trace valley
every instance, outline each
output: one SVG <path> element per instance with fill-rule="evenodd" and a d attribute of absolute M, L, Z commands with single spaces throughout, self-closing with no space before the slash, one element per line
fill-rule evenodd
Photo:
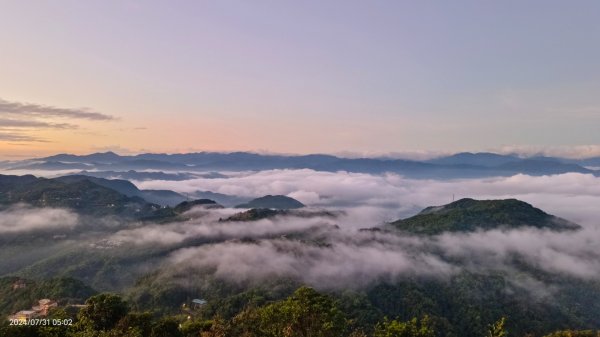
<path fill-rule="evenodd" d="M 517 197 L 535 194 L 536 184 L 528 192 L 510 182 L 518 177 L 532 180 L 572 178 L 596 179 L 592 173 L 571 172 L 547 176 L 525 176 L 458 179 L 413 180 L 389 173 L 382 174 L 295 170 L 227 171 L 207 174 L 191 171 L 145 175 L 126 171 L 122 174 L 138 178 L 128 181 L 114 168 L 110 174 L 48 174 L 44 177 L 1 175 L 0 268 L 4 294 L 0 306 L 0 314 L 6 317 L 45 298 L 56 300 L 65 316 L 84 318 L 68 305 L 82 305 L 96 294 L 116 293 L 131 313 L 149 313 L 148 318 L 177 320 L 190 316 L 188 335 L 210 335 L 217 329 L 226 329 L 231 336 L 262 336 L 291 318 L 272 313 L 262 321 L 261 312 L 312 301 L 325 301 L 335 313 L 331 318 L 322 312 L 323 324 L 337 324 L 331 336 L 377 335 L 392 318 L 396 324 L 426 324 L 435 336 L 483 336 L 491 325 L 505 317 L 505 328 L 516 336 L 532 335 L 541 336 L 563 329 L 584 330 L 600 327 L 600 281 L 596 273 L 600 236 L 593 222 L 595 208 L 590 208 L 582 224 L 550 214 Z M 402 190 L 414 183 L 415 189 L 454 188 L 476 183 L 499 184 L 511 189 L 515 198 L 477 198 L 476 185 L 470 186 L 470 196 L 443 204 L 407 205 L 408 200 L 418 201 Z M 263 181 L 261 176 L 281 175 L 272 182 L 290 187 L 290 192 L 272 187 L 262 195 L 232 192 L 236 183 L 238 192 Z M 542 201 L 549 205 L 563 196 L 564 191 L 547 191 Z M 400 199 L 378 200 L 397 187 Z M 341 194 L 333 196 L 320 189 L 325 185 Z M 224 203 L 195 196 L 219 196 Z M 17 281 L 28 285 L 23 289 L 12 289 Z M 224 189 L 208 190 L 211 185 L 221 183 Z M 319 176 L 323 181 L 314 186 L 310 179 Z M 346 187 L 335 181 L 344 176 Z M 202 299 L 202 305 L 193 305 L 196 299 Z M 372 185 L 368 193 L 361 185 Z M 365 206 L 372 209 L 365 218 Z"/>

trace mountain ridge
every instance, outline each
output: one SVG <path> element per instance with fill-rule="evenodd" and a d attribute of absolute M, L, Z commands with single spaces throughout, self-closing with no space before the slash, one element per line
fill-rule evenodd
<path fill-rule="evenodd" d="M 121 156 L 113 152 L 79 155 L 62 154 L 12 163 L 6 169 L 66 170 L 64 169 L 105 171 L 150 170 L 176 170 L 190 172 L 231 171 L 247 171 L 281 169 L 309 169 L 330 172 L 342 171 L 377 174 L 391 172 L 414 178 L 470 178 L 496 176 L 507 176 L 516 174 L 543 175 L 575 172 L 600 176 L 600 170 L 588 168 L 600 162 L 600 157 L 593 157 L 582 159 L 571 159 L 555 157 L 532 156 L 524 157 L 487 152 L 475 153 L 464 152 L 427 160 L 417 160 L 377 157 L 349 158 L 323 154 L 295 155 L 278 155 L 247 152 L 202 152 L 178 154 L 162 154 L 146 153 L 135 155 Z"/>

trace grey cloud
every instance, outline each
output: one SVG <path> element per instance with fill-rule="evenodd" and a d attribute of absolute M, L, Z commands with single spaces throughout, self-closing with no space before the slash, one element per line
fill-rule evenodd
<path fill-rule="evenodd" d="M 12 102 L 0 99 L 0 115 L 8 116 L 35 117 L 54 117 L 80 119 L 97 120 L 115 120 L 113 116 L 91 111 L 87 109 L 81 109 L 61 108 L 50 106 L 37 104 L 14 102 Z"/>
<path fill-rule="evenodd" d="M 600 243 L 600 231 L 591 229 L 574 232 L 553 232 L 534 229 L 523 229 L 508 231 L 494 231 L 464 234 L 446 234 L 435 237 L 420 237 L 408 236 L 398 233 L 365 233 L 345 230 L 342 223 L 342 230 L 322 232 L 317 236 L 322 244 L 311 244 L 311 240 L 301 241 L 278 238 L 263 238 L 254 242 L 228 241 L 176 250 L 167 261 L 169 265 L 174 265 L 184 269 L 194 269 L 213 272 L 217 277 L 233 282 L 260 282 L 273 277 L 291 278 L 321 288 L 355 288 L 364 287 L 378 281 L 397 281 L 407 277 L 420 276 L 445 279 L 462 271 L 481 273 L 503 272 L 513 286 L 535 290 L 535 296 L 542 297 L 551 294 L 553 285 L 537 279 L 535 274 L 514 265 L 515 257 L 532 268 L 549 273 L 566 275 L 584 280 L 600 280 L 600 252 L 596 251 Z"/>
<path fill-rule="evenodd" d="M 35 208 L 24 205 L 14 205 L 7 209 L 0 211 L 0 234 L 28 232 L 38 230 L 49 230 L 61 228 L 73 228 L 77 223 L 78 219 L 77 215 L 67 210 L 50 208 Z"/>
<path fill-rule="evenodd" d="M 254 243 L 228 242 L 178 250 L 172 257 L 170 262 L 195 268 L 214 270 L 215 276 L 235 282 L 259 282 L 275 276 L 295 279 L 320 288 L 335 288 L 339 287 L 354 288 L 366 286 L 377 280 L 393 280 L 402 275 L 412 275 L 435 276 L 449 275 L 455 272 L 455 267 L 424 251 L 412 253 L 402 246 L 391 245 L 386 242 L 355 243 L 348 241 L 337 241 L 325 246 L 310 245 L 302 242 L 278 239 L 270 239 Z"/>
<path fill-rule="evenodd" d="M 27 142 L 44 142 L 48 141 L 31 134 L 34 131 L 42 129 L 75 129 L 79 127 L 71 123 L 60 123 L 50 122 L 46 120 L 47 118 L 76 119 L 83 120 L 104 121 L 115 120 L 113 116 L 91 111 L 87 109 L 73 109 L 26 103 L 12 102 L 0 99 L 0 141 Z"/>
<path fill-rule="evenodd" d="M 23 134 L 19 133 L 12 132 L 0 131 L 0 141 L 26 142 L 46 142 L 46 140 L 36 137 Z"/>
<path fill-rule="evenodd" d="M 479 268 L 490 266 L 508 265 L 515 255 L 522 257 L 533 266 L 548 272 L 566 274 L 585 279 L 600 279 L 600 253 L 598 249 L 600 245 L 600 228 L 585 228 L 581 231 L 569 232 L 555 232 L 531 228 L 527 229 L 508 231 L 495 230 L 491 231 L 465 234 L 446 234 L 439 237 L 436 243 L 444 254 L 477 264 Z"/>
<path fill-rule="evenodd" d="M 285 234 L 330 226 L 335 224 L 332 219 L 316 218 L 311 219 L 292 217 L 281 217 L 250 222 L 220 222 L 219 218 L 224 218 L 240 210 L 221 210 L 207 211 L 200 207 L 187 212 L 186 216 L 198 217 L 190 221 L 156 225 L 146 225 L 142 227 L 122 230 L 111 236 L 111 240 L 118 242 L 124 242 L 138 244 L 161 244 L 168 245 L 177 244 L 189 239 L 223 240 L 241 238 L 258 238 Z"/>
<path fill-rule="evenodd" d="M 41 128 L 64 129 L 73 129 L 78 127 L 74 124 L 64 123 L 50 123 L 41 121 L 29 120 L 22 120 L 8 119 L 0 118 L 0 128 L 4 128 L 8 127 L 13 128 Z"/>
<path fill-rule="evenodd" d="M 590 144 L 588 145 L 560 146 L 527 146 L 517 145 L 505 146 L 495 149 L 489 149 L 490 152 L 509 154 L 518 154 L 524 156 L 549 156 L 579 159 L 600 156 L 600 144 Z"/>

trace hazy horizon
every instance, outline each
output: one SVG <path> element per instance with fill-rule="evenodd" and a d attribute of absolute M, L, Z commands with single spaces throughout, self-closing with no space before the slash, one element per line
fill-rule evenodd
<path fill-rule="evenodd" d="M 549 157 L 568 159 L 590 159 L 600 157 L 600 146 L 585 146 L 563 147 L 546 148 L 538 147 L 507 147 L 495 149 L 487 149 L 471 151 L 467 150 L 461 151 L 437 151 L 433 150 L 392 152 L 383 152 L 379 151 L 367 152 L 340 151 L 338 152 L 307 152 L 303 153 L 285 152 L 279 152 L 264 150 L 229 150 L 215 151 L 207 150 L 171 151 L 155 151 L 145 150 L 135 151 L 119 149 L 114 150 L 109 148 L 96 150 L 68 152 L 51 152 L 46 154 L 32 155 L 0 156 L 0 160 L 11 161 L 28 160 L 51 157 L 58 155 L 67 155 L 84 156 L 98 154 L 113 153 L 120 156 L 134 156 L 148 154 L 163 154 L 167 155 L 180 154 L 209 153 L 220 153 L 224 154 L 243 153 L 248 153 L 269 156 L 294 156 L 317 155 L 333 156 L 341 158 L 401 159 L 419 161 L 425 161 L 433 159 L 468 153 L 471 154 L 493 154 L 511 156 L 522 158 Z"/>

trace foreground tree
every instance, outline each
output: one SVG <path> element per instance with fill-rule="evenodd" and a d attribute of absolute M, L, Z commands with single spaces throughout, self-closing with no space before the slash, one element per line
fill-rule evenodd
<path fill-rule="evenodd" d="M 86 307 L 79 312 L 78 317 L 80 327 L 86 330 L 105 331 L 109 330 L 116 326 L 119 321 L 126 316 L 129 311 L 127 304 L 119 296 L 111 294 L 100 294 L 89 298 L 86 302 Z"/>
<path fill-rule="evenodd" d="M 403 322 L 396 320 L 388 320 L 387 318 L 382 322 L 378 323 L 375 328 L 373 337 L 434 337 L 435 335 L 434 331 L 431 325 L 431 321 L 427 315 L 421 319 L 414 318 L 409 321 Z"/>
<path fill-rule="evenodd" d="M 175 319 L 167 317 L 168 318 L 163 318 L 158 321 L 153 325 L 150 336 L 153 337 L 183 337 L 182 333 L 179 329 L 179 323 Z"/>
<path fill-rule="evenodd" d="M 294 337 L 315 336 L 313 337 L 330 337 L 341 336 L 344 332 L 346 328 L 346 321 L 342 312 L 338 307 L 335 301 L 330 297 L 319 293 L 313 289 L 308 287 L 301 287 L 295 291 L 293 295 L 288 298 L 284 301 L 271 306 L 266 307 L 261 314 L 263 322 L 273 327 L 276 327 L 274 335 Z"/>
<path fill-rule="evenodd" d="M 232 335 L 248 337 L 252 336 L 269 337 L 334 337 L 343 336 L 347 329 L 346 319 L 334 300 L 330 297 L 322 294 L 309 287 L 301 287 L 285 300 L 276 302 L 263 307 L 244 310 L 233 319 L 231 329 Z"/>
<path fill-rule="evenodd" d="M 507 318 L 503 317 L 497 321 L 489 326 L 488 331 L 486 335 L 486 337 L 505 337 L 507 336 L 507 332 L 505 328 L 505 323 L 506 319 Z"/>

